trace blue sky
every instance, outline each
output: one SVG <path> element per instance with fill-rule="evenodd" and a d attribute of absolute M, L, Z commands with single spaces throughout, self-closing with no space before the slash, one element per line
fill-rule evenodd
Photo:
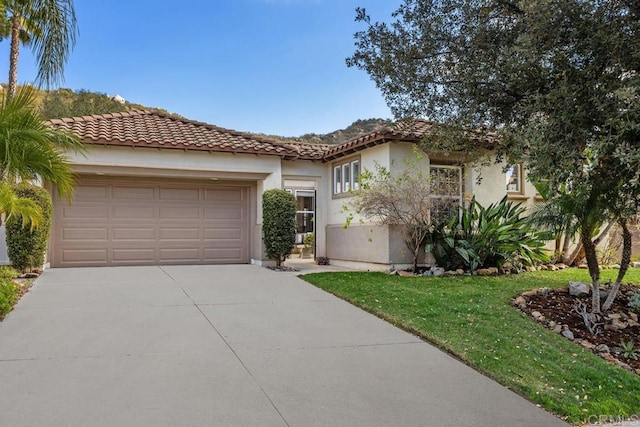
<path fill-rule="evenodd" d="M 64 87 L 97 91 L 112 95 L 119 94 L 129 101 L 162 108 L 190 118 L 237 130 L 296 137 L 306 132 L 323 133 L 346 127 L 355 120 L 376 117 L 390 118 L 391 114 L 380 93 L 364 71 L 346 67 L 345 58 L 354 52 L 353 33 L 365 27 L 354 21 L 356 6 L 366 7 L 376 20 L 388 20 L 392 11 L 400 4 L 400 0 L 187 0 L 177 3 L 146 0 L 111 0 L 107 1 L 75 0 L 80 32 L 77 44 L 66 67 Z M 36 74 L 33 59 L 24 48 L 19 70 L 20 83 L 32 82 Z M 0 43 L 0 70 L 8 70 L 8 41 Z"/>

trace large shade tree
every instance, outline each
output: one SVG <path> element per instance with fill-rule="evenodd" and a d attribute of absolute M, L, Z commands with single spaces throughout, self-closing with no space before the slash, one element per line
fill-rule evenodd
<path fill-rule="evenodd" d="M 73 0 L 0 0 L 0 9 L 2 21 L 0 23 L 0 36 L 1 40 L 10 39 L 10 54 L 8 84 L 8 92 L 10 97 L 16 94 L 18 74 L 17 74 L 21 43 L 31 48 L 38 64 L 38 71 L 36 82 L 48 86 L 62 81 L 64 66 L 74 45 L 78 31 L 74 5 Z"/>
<path fill-rule="evenodd" d="M 356 18 L 368 27 L 355 35 L 356 50 L 346 63 L 366 71 L 381 90 L 396 117 L 425 117 L 445 124 L 441 137 L 425 141 L 426 147 L 450 150 L 475 150 L 474 146 L 459 137 L 459 130 L 488 127 L 497 132 L 496 160 L 510 163 L 525 162 L 531 180 L 548 183 L 551 199 L 563 192 L 576 198 L 576 211 L 566 213 L 575 216 L 588 262 L 594 293 L 592 311 L 600 312 L 599 292 L 600 272 L 592 238 L 598 223 L 608 219 L 626 225 L 630 215 L 637 211 L 640 189 L 640 4 L 637 0 L 404 0 L 389 23 L 373 22 L 364 9 L 358 9 Z M 628 252 L 625 247 L 623 265 L 628 261 Z M 617 283 L 625 274 L 622 268 Z"/>

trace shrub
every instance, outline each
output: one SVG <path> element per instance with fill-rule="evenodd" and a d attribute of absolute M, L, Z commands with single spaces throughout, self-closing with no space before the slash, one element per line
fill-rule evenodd
<path fill-rule="evenodd" d="M 0 277 L 0 319 L 1 319 L 12 310 L 13 305 L 17 302 L 19 295 L 19 287 L 10 279 L 4 277 Z"/>
<path fill-rule="evenodd" d="M 632 309 L 634 311 L 640 313 L 640 291 L 636 291 L 629 299 L 628 303 L 628 307 Z"/>
<path fill-rule="evenodd" d="M 296 233 L 296 200 L 293 195 L 283 190 L 274 189 L 263 192 L 263 238 L 266 249 L 266 254 L 268 258 L 276 260 L 277 267 L 281 265 L 291 253 L 295 241 Z"/>
<path fill-rule="evenodd" d="M 514 205 L 505 198 L 496 204 L 492 204 L 485 208 L 473 198 L 469 204 L 461 213 L 450 218 L 446 224 L 433 227 L 428 239 L 426 250 L 432 253 L 438 265 L 448 269 L 461 268 L 473 270 L 479 267 L 500 267 L 507 263 L 515 267 L 549 261 L 544 247 L 545 241 L 549 239 L 549 233 L 538 231 L 524 215 L 525 208 L 519 205 Z"/>
<path fill-rule="evenodd" d="M 31 184 L 23 183 L 15 186 L 14 190 L 17 196 L 32 200 L 41 208 L 42 214 L 42 219 L 37 228 L 32 229 L 24 226 L 20 215 L 14 215 L 7 219 L 6 224 L 6 238 L 8 255 L 14 268 L 18 270 L 23 271 L 39 268 L 44 264 L 44 260 L 50 233 L 52 212 L 52 204 L 51 197 L 45 189 Z"/>

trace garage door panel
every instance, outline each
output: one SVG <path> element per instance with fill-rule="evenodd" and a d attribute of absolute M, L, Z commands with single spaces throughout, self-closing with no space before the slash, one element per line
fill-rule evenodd
<path fill-rule="evenodd" d="M 162 248 L 159 250 L 160 260 L 165 261 L 191 261 L 196 262 L 201 259 L 200 248 L 184 247 L 182 248 Z"/>
<path fill-rule="evenodd" d="M 157 239 L 156 232 L 156 228 L 149 227 L 145 228 L 119 227 L 113 227 L 112 230 L 112 241 L 116 242 L 119 241 L 144 241 L 144 240 L 152 242 Z"/>
<path fill-rule="evenodd" d="M 85 186 L 77 186 L 74 193 L 74 201 L 83 200 L 93 200 L 95 199 L 100 200 L 104 200 L 107 196 L 109 187 L 105 185 L 89 185 Z"/>
<path fill-rule="evenodd" d="M 205 260 L 215 261 L 240 262 L 244 256 L 242 249 L 238 248 L 204 248 L 204 256 Z"/>
<path fill-rule="evenodd" d="M 152 248 L 115 248 L 111 250 L 112 256 L 112 262 L 125 262 L 135 263 L 154 262 L 156 258 L 156 249 Z"/>
<path fill-rule="evenodd" d="M 136 200 L 153 200 L 155 197 L 155 188 L 141 187 L 126 187 L 114 186 L 112 191 L 113 199 Z"/>
<path fill-rule="evenodd" d="M 154 219 L 156 210 L 155 206 L 143 205 L 114 205 L 113 208 L 113 219 L 131 219 L 135 220 L 144 219 Z"/>
<path fill-rule="evenodd" d="M 160 234 L 159 238 L 161 241 L 168 240 L 201 240 L 201 228 L 166 228 L 164 227 L 160 229 Z"/>
<path fill-rule="evenodd" d="M 102 263 L 107 256 L 107 249 L 90 249 L 86 249 L 74 250 L 62 250 L 62 260 L 66 263 L 70 265 L 79 264 L 87 264 Z"/>
<path fill-rule="evenodd" d="M 104 228 L 64 228 L 63 233 L 62 239 L 66 241 L 102 241 L 108 238 L 109 231 L 106 227 Z"/>
<path fill-rule="evenodd" d="M 207 220 L 231 220 L 244 221 L 245 215 L 245 209 L 241 207 L 212 207 L 210 208 L 205 208 L 204 217 Z"/>
<path fill-rule="evenodd" d="M 109 208 L 103 205 L 99 206 L 84 205 L 78 204 L 79 205 L 65 206 L 62 209 L 62 214 L 64 218 L 73 219 L 84 219 L 91 220 L 102 219 L 106 220 L 109 216 Z"/>
<path fill-rule="evenodd" d="M 239 240 L 243 239 L 243 230 L 240 228 L 206 228 L 204 231 L 204 239 L 208 241 L 209 240 L 230 239 L 235 240 Z"/>
<path fill-rule="evenodd" d="M 200 190 L 196 188 L 197 189 L 190 189 L 168 188 L 160 188 L 160 200 L 164 200 L 173 201 L 177 200 L 184 201 L 200 201 Z"/>
<path fill-rule="evenodd" d="M 52 249 L 52 265 L 57 267 L 72 266 L 208 263 L 248 263 L 248 235 L 248 188 L 244 187 L 202 183 L 172 182 L 165 185 L 128 178 L 95 179 L 83 177 L 77 187 L 74 204 L 70 206 L 63 200 L 55 199 L 54 233 Z"/>
<path fill-rule="evenodd" d="M 199 206 L 182 205 L 184 206 L 172 206 L 160 207 L 159 212 L 159 219 L 163 220 L 167 219 L 171 220 L 178 219 L 191 219 L 196 220 L 200 219 L 200 214 L 201 210 Z"/>
<path fill-rule="evenodd" d="M 245 192 L 240 189 L 226 188 L 228 189 L 205 189 L 205 201 L 226 202 L 236 202 L 241 203 L 245 201 Z"/>

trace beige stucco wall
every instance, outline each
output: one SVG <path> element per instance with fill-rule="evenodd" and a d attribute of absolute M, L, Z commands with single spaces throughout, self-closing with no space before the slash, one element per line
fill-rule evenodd
<path fill-rule="evenodd" d="M 466 174 L 465 181 L 465 191 L 468 195 L 476 197 L 476 200 L 484 206 L 498 202 L 507 194 L 506 187 L 506 176 L 503 171 L 504 163 L 500 164 L 492 164 L 479 169 L 470 164 L 465 167 Z M 523 193 L 520 195 L 510 195 L 508 199 L 515 203 L 521 203 L 529 208 L 533 207 L 538 198 L 536 196 L 537 192 L 534 186 L 527 178 L 526 168 L 522 169 L 525 177 Z M 479 175 L 482 179 L 480 183 L 477 182 Z"/>

